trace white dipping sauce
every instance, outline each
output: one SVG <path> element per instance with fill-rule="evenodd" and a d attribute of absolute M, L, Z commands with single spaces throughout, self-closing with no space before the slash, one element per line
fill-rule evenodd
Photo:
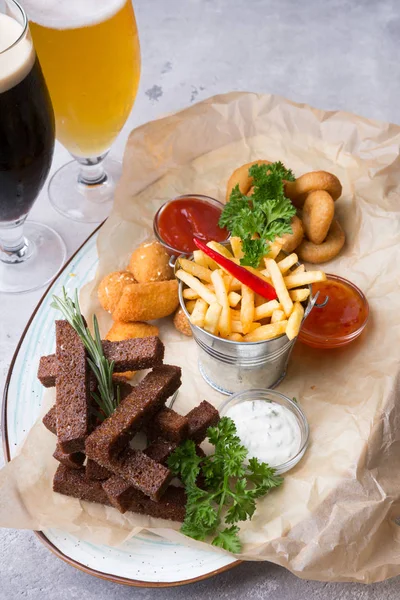
<path fill-rule="evenodd" d="M 287 408 L 277 403 L 263 400 L 250 400 L 235 404 L 227 411 L 226 416 L 231 418 L 235 423 L 238 435 L 242 443 L 249 451 L 248 458 L 254 457 L 274 467 L 286 462 L 296 455 L 300 448 L 301 440 L 301 433 L 299 424 L 294 414 Z"/>

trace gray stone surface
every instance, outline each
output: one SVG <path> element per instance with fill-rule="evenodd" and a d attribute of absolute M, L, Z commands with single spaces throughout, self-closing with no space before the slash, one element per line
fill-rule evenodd
<path fill-rule="evenodd" d="M 400 122 L 400 69 L 399 64 L 400 4 L 398 0 L 302 0 L 136 0 L 135 5 L 142 47 L 143 70 L 139 94 L 129 121 L 113 147 L 112 156 L 121 157 L 127 136 L 132 127 L 215 94 L 235 90 L 270 92 L 326 109 L 341 109 L 387 121 Z M 354 584 L 326 584 L 299 580 L 283 569 L 270 564 L 248 563 L 208 581 L 182 588 L 165 590 L 129 589 L 98 580 L 75 570 L 56 558 L 41 545 L 31 532 L 1 530 L 0 535 L 0 599 L 66 599 L 92 600 L 134 598 L 179 600 L 191 596 L 193 600 L 214 598 L 229 599 L 319 600 L 326 599 L 361 600 L 398 599 L 400 579 L 369 586 Z M 0 297 L 0 390 L 3 384 L 13 351 L 28 318 L 41 295 L 40 291 L 15 298 Z M 44 189 L 30 216 L 54 227 L 64 236 L 70 254 L 77 248 L 92 230 L 92 226 L 73 224 L 56 214 L 50 206 Z M 58 145 L 54 160 L 53 171 L 68 159 L 67 152 Z"/>

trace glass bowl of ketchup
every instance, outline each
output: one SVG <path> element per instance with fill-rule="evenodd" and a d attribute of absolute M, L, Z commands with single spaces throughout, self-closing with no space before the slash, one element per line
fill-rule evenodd
<path fill-rule="evenodd" d="M 197 248 L 192 239 L 197 237 L 206 242 L 213 240 L 220 242 L 226 242 L 230 236 L 228 231 L 219 227 L 218 222 L 224 207 L 222 203 L 208 196 L 191 194 L 187 194 L 165 202 L 156 213 L 153 222 L 153 228 L 156 238 L 164 247 L 170 255 L 192 254 Z"/>
<path fill-rule="evenodd" d="M 329 301 L 322 307 L 314 306 L 309 315 L 305 320 L 299 334 L 299 341 L 314 348 L 325 349 L 336 348 L 347 345 L 359 337 L 367 324 L 369 313 L 369 307 L 367 299 L 360 289 L 351 282 L 337 275 L 327 274 L 327 281 L 312 284 L 312 294 L 320 293 L 316 304 L 323 304 L 327 296 Z"/>

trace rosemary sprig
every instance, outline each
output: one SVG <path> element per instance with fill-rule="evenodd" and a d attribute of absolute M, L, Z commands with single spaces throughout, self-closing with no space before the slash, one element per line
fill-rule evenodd
<path fill-rule="evenodd" d="M 114 368 L 114 361 L 108 361 L 104 355 L 103 351 L 98 323 L 96 315 L 93 316 L 94 338 L 92 335 L 85 322 L 80 309 L 77 290 L 76 289 L 74 301 L 68 296 L 64 287 L 62 288 L 63 298 L 53 295 L 52 308 L 60 311 L 79 336 L 88 353 L 88 363 L 96 378 L 98 383 L 98 393 L 94 392 L 90 393 L 106 417 L 110 416 L 115 410 L 119 403 L 120 395 L 118 386 L 115 395 L 113 381 L 112 377 Z M 96 414 L 101 417 L 103 416 L 96 411 Z"/>

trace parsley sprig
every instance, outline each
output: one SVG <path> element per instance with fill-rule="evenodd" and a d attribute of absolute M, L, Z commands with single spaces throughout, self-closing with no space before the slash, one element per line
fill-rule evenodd
<path fill-rule="evenodd" d="M 76 332 L 87 350 L 88 356 L 88 363 L 97 380 L 99 393 L 91 392 L 92 396 L 95 400 L 102 412 L 96 412 L 97 416 L 102 419 L 111 415 L 119 404 L 120 398 L 119 386 L 114 389 L 113 379 L 114 361 L 108 361 L 104 354 L 101 339 L 98 322 L 95 314 L 93 318 L 94 337 L 90 332 L 82 315 L 79 304 L 78 293 L 75 289 L 75 296 L 73 300 L 68 296 L 64 287 L 62 289 L 62 298 L 53 295 L 53 300 L 51 307 L 60 311 L 68 322 Z"/>
<path fill-rule="evenodd" d="M 267 494 L 270 490 L 281 485 L 284 479 L 275 474 L 275 470 L 253 457 L 246 463 L 248 451 L 241 443 L 236 431 L 236 427 L 232 419 L 224 416 L 216 427 L 209 428 L 207 434 L 209 441 L 214 447 L 214 454 L 203 458 L 197 456 L 194 442 L 189 440 L 181 444 L 169 458 L 168 465 L 173 474 L 180 477 L 185 486 L 187 496 L 186 515 L 181 531 L 186 535 L 198 540 L 204 540 L 209 536 L 213 536 L 212 544 L 234 553 L 239 553 L 241 549 L 237 522 L 251 519 L 256 509 L 256 499 Z M 199 487 L 199 479 L 203 480 L 205 486 Z"/>
<path fill-rule="evenodd" d="M 253 178 L 254 194 L 249 197 L 240 192 L 238 185 L 232 190 L 229 201 L 225 206 L 219 221 L 219 225 L 229 230 L 232 235 L 241 237 L 244 256 L 241 260 L 241 264 L 257 268 L 262 258 L 268 251 L 269 246 L 268 242 L 286 233 L 292 233 L 291 220 L 296 213 L 296 209 L 284 193 L 284 180 L 294 181 L 295 177 L 291 169 L 286 169 L 280 161 L 271 164 L 253 165 L 249 170 L 249 175 Z"/>

